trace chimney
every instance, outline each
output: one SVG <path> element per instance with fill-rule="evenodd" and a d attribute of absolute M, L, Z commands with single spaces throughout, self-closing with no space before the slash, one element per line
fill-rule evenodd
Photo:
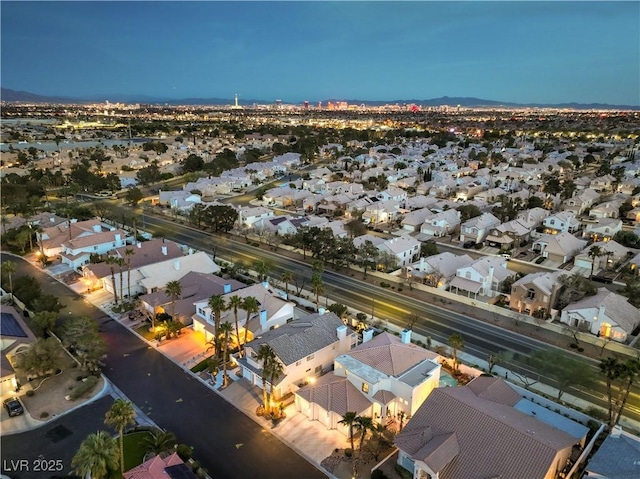
<path fill-rule="evenodd" d="M 337 327 L 337 336 L 340 341 L 343 341 L 347 336 L 347 326 L 345 325 L 341 325 Z"/>
<path fill-rule="evenodd" d="M 191 248 L 189 248 L 188 251 L 188 255 L 192 255 L 194 252 L 195 251 Z"/>
<path fill-rule="evenodd" d="M 137 248 L 141 249 L 142 245 L 141 242 L 138 242 L 137 244 Z"/>
<path fill-rule="evenodd" d="M 97 225 L 93 225 L 93 231 L 96 233 L 100 233 L 102 230 L 101 225 L 99 224 L 95 224 Z"/>
<path fill-rule="evenodd" d="M 174 269 L 177 271 L 181 270 L 180 269 L 180 262 L 178 259 L 174 261 Z"/>
<path fill-rule="evenodd" d="M 610 436 L 614 438 L 619 438 L 621 434 L 622 430 L 622 428 L 620 425 L 616 425 L 611 429 Z"/>
<path fill-rule="evenodd" d="M 423 271 L 425 260 L 425 258 L 424 257 L 420 257 L 419 270 L 422 271 Z"/>
<path fill-rule="evenodd" d="M 373 337 L 374 330 L 372 328 L 368 328 L 362 332 L 362 342 L 365 343 L 371 340 Z"/>
<path fill-rule="evenodd" d="M 326 309 L 323 307 L 319 307 L 318 310 L 318 314 L 320 315 L 324 315 L 326 313 Z"/>
<path fill-rule="evenodd" d="M 168 251 L 167 246 L 163 245 L 161 248 L 162 254 L 166 256 L 168 253 Z"/>
<path fill-rule="evenodd" d="M 410 344 L 411 343 L 411 339 L 412 331 L 409 329 L 404 329 L 401 333 L 401 335 L 400 335 L 402 343 L 406 344 Z"/>
<path fill-rule="evenodd" d="M 261 329 L 264 329 L 266 327 L 267 319 L 267 311 L 265 310 L 261 310 L 259 314 L 260 314 L 260 323 Z"/>
<path fill-rule="evenodd" d="M 603 321 L 605 317 L 605 313 L 606 307 L 603 303 L 599 306 L 598 313 L 598 319 L 599 321 Z"/>
<path fill-rule="evenodd" d="M 225 283 L 223 287 L 223 293 L 226 294 L 231 293 L 232 289 L 230 284 L 229 283 Z"/>

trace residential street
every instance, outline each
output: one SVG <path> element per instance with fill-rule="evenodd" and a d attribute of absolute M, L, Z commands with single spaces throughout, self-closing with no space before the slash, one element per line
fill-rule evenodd
<path fill-rule="evenodd" d="M 108 378 L 161 427 L 175 433 L 179 440 L 194 447 L 194 455 L 215 479 L 246 477 L 299 478 L 319 478 L 325 475 L 229 403 L 137 337 L 116 321 L 110 318 L 67 288 L 25 261 L 15 257 L 10 257 L 17 265 L 16 275 L 29 274 L 37 278 L 48 292 L 57 296 L 66 307 L 61 311 L 62 315 L 86 315 L 97 320 L 110 348 L 104 372 Z M 14 450 L 30 449 L 29 435 Z M 3 438 L 3 458 L 5 439 L 11 445 L 15 444 L 16 438 Z M 28 434 L 44 434 L 47 428 L 41 428 Z M 49 458 L 48 450 L 41 450 L 35 455 L 42 454 Z M 1 258 L 4 262 L 9 257 L 3 254 Z"/>

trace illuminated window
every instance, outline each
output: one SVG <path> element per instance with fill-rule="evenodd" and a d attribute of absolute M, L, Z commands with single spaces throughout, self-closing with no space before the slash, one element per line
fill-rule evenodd
<path fill-rule="evenodd" d="M 364 383 L 363 381 L 362 388 L 362 392 L 367 393 L 369 392 L 369 387 L 368 383 Z"/>
<path fill-rule="evenodd" d="M 305 359 L 308 361 L 310 361 L 314 359 L 314 355 L 313 354 L 309 356 Z"/>

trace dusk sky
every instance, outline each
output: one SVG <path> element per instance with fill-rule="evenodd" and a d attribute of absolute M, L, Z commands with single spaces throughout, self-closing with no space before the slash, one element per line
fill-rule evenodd
<path fill-rule="evenodd" d="M 452 95 L 521 103 L 597 102 L 618 105 L 640 105 L 640 2 L 371 2 L 15 2 L 1 1 L 1 86 L 43 95 L 78 97 L 121 94 L 179 99 L 193 97 L 239 98 L 291 102 L 343 99 L 375 100 L 426 99 Z"/>

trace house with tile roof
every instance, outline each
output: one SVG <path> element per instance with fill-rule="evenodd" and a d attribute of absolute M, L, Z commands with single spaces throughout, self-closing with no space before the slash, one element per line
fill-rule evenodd
<path fill-rule="evenodd" d="M 254 297 L 258 303 L 258 311 L 247 318 L 246 312 L 239 312 L 239 336 L 244 339 L 246 330 L 247 341 L 251 341 L 255 337 L 265 332 L 282 326 L 293 319 L 295 303 L 284 300 L 267 282 L 259 283 L 224 294 L 223 298 L 227 304 L 231 296 L 237 296 L 244 300 L 248 297 Z M 196 310 L 192 317 L 194 331 L 203 333 L 207 342 L 215 336 L 215 319 L 207 298 L 202 300 L 194 302 Z M 221 311 L 220 323 L 229 322 L 235 325 L 235 318 L 232 310 Z"/>
<path fill-rule="evenodd" d="M 267 218 L 274 217 L 274 211 L 265 207 L 261 206 L 259 207 L 240 207 L 238 210 L 238 222 L 246 226 L 251 226 L 256 223 Z"/>
<path fill-rule="evenodd" d="M 630 479 L 640 477 L 640 438 L 623 430 L 620 426 L 614 426 L 609 434 L 598 449 L 589 460 L 585 468 L 585 477 L 599 479 Z"/>
<path fill-rule="evenodd" d="M 0 395 L 15 393 L 18 386 L 13 365 L 15 363 L 17 355 L 31 347 L 32 344 L 36 342 L 36 338 L 19 313 L 14 307 L 6 304 L 0 304 L 0 342 L 2 349 L 0 355 Z"/>
<path fill-rule="evenodd" d="M 533 315 L 542 310 L 545 315 L 550 313 L 556 302 L 557 295 L 562 286 L 559 280 L 560 276 L 567 273 L 561 271 L 554 272 L 541 272 L 529 274 L 519 279 L 512 284 L 509 305 L 510 308 L 521 313 Z"/>
<path fill-rule="evenodd" d="M 502 250 L 510 250 L 514 248 L 517 248 L 526 243 L 530 237 L 533 225 L 525 223 L 521 220 L 516 219 L 498 225 L 491 229 L 485 240 L 489 246 L 500 248 Z"/>
<path fill-rule="evenodd" d="M 166 293 L 166 289 L 162 289 L 143 295 L 139 297 L 141 307 L 151 315 L 165 313 L 171 315 L 175 308 L 175 320 L 187 325 L 192 324 L 196 309 L 195 303 L 208 299 L 212 296 L 231 293 L 247 286 L 243 283 L 232 279 L 226 279 L 216 275 L 196 272 L 189 272 L 178 280 L 181 286 L 181 295 L 173 304 L 170 296 Z"/>
<path fill-rule="evenodd" d="M 144 266 L 184 256 L 182 249 L 176 242 L 159 238 L 118 248 L 109 252 L 109 257 L 120 258 L 125 262 L 124 271 L 134 271 Z M 111 282 L 111 265 L 104 262 L 87 264 L 82 267 L 83 280 L 89 290 L 93 291 L 104 287 L 104 282 Z M 131 273 L 123 277 L 123 287 L 126 297 L 131 284 Z M 119 267 L 114 265 L 114 272 L 116 277 L 118 296 L 122 298 L 122 293 L 119 289 L 120 282 L 119 273 Z"/>
<path fill-rule="evenodd" d="M 448 209 L 436 214 L 432 217 L 427 219 L 420 228 L 420 232 L 429 236 L 440 237 L 451 234 L 458 230 L 460 223 L 461 223 L 460 212 L 454 209 Z"/>
<path fill-rule="evenodd" d="M 574 265 L 581 268 L 588 268 L 589 274 L 592 270 L 594 274 L 601 269 L 613 269 L 616 264 L 622 261 L 626 261 L 631 250 L 612 240 L 593 243 L 582 252 L 575 256 L 574 261 Z M 588 255 L 593 247 L 598 247 L 601 251 L 601 255 L 594 257 Z"/>
<path fill-rule="evenodd" d="M 519 220 L 525 224 L 531 224 L 532 227 L 536 227 L 541 225 L 544 219 L 550 215 L 550 213 L 548 210 L 538 207 L 520 211 L 517 215 L 515 219 Z"/>
<path fill-rule="evenodd" d="M 427 257 L 422 257 L 416 262 L 407 266 L 406 271 L 410 276 L 420 279 L 423 283 L 433 287 L 442 288 L 446 288 L 450 282 L 456 275 L 457 269 L 466 265 L 471 264 L 474 260 L 466 254 L 460 255 L 455 255 L 449 252 L 445 252 Z"/>
<path fill-rule="evenodd" d="M 131 243 L 133 239 L 126 230 L 112 228 L 107 231 L 95 231 L 91 234 L 80 235 L 70 240 L 65 241 L 60 244 L 61 249 L 60 252 L 61 263 L 67 265 L 74 270 L 81 271 L 81 267 L 89 263 L 91 255 L 102 255 L 114 249 L 119 248 Z"/>
<path fill-rule="evenodd" d="M 615 341 L 624 343 L 631 334 L 640 324 L 640 311 L 628 302 L 627 298 L 605 288 L 599 288 L 596 295 L 586 297 L 565 307 L 561 314 L 560 321 L 582 331 L 586 331 L 603 338 L 609 338 Z"/>
<path fill-rule="evenodd" d="M 257 359 L 259 349 L 263 345 L 269 345 L 273 350 L 277 359 L 282 365 L 283 373 L 274 384 L 268 385 L 275 399 L 296 391 L 303 384 L 315 383 L 321 376 L 330 370 L 336 357 L 349 351 L 357 344 L 357 333 L 349 329 L 339 317 L 331 312 L 319 312 L 294 320 L 274 329 L 268 330 L 256 336 L 245 345 L 246 356 L 237 359 L 240 365 L 243 377 L 259 388 L 263 389 L 262 370 L 262 362 Z"/>
<path fill-rule="evenodd" d="M 532 243 L 531 251 L 551 260 L 562 264 L 570 260 L 581 251 L 582 251 L 587 244 L 587 241 L 579 239 L 569 233 L 564 232 L 557 234 L 544 234 Z"/>
<path fill-rule="evenodd" d="M 73 219 L 58 223 L 54 226 L 48 227 L 43 226 L 41 231 L 36 231 L 37 239 L 43 252 L 49 259 L 58 256 L 62 250 L 62 244 L 66 242 L 70 242 L 76 239 L 101 233 L 111 231 L 117 228 L 103 223 L 99 219 L 94 219 L 77 222 L 79 221 Z"/>
<path fill-rule="evenodd" d="M 449 290 L 469 296 L 473 293 L 474 299 L 478 296 L 493 297 L 500 293 L 500 288 L 502 284 L 507 278 L 515 276 L 517 272 L 507 269 L 504 257 L 484 256 L 474 261 L 470 264 L 462 266 L 456 270 L 456 275 L 450 283 Z"/>
<path fill-rule="evenodd" d="M 141 464 L 123 473 L 123 479 L 194 479 L 197 477 L 193 472 L 182 460 L 177 453 L 173 453 L 167 456 L 159 455 L 154 456 Z"/>
<path fill-rule="evenodd" d="M 436 215 L 427 208 L 421 208 L 410 212 L 405 215 L 401 223 L 403 229 L 408 231 L 413 232 L 419 231 L 421 227 L 428 219 L 432 218 Z"/>
<path fill-rule="evenodd" d="M 398 464 L 412 473 L 414 478 L 465 479 L 508 478 L 555 479 L 564 469 L 575 448 L 579 448 L 584 444 L 588 429 L 538 405 L 523 397 L 500 378 L 480 376 L 465 386 L 438 388 L 431 393 L 395 439 L 395 445 L 399 448 Z"/>
<path fill-rule="evenodd" d="M 491 213 L 483 213 L 480 215 L 469 219 L 463 223 L 460 228 L 460 242 L 473 241 L 477 243 L 482 243 L 488 235 L 490 230 L 496 226 L 500 225 L 501 221 Z"/>
<path fill-rule="evenodd" d="M 563 206 L 564 211 L 572 213 L 576 216 L 580 216 L 598 200 L 600 196 L 600 194 L 590 188 L 584 190 L 579 194 L 564 201 Z"/>
<path fill-rule="evenodd" d="M 587 223 L 583 232 L 583 237 L 592 239 L 595 241 L 607 240 L 614 237 L 617 232 L 622 231 L 623 222 L 619 219 L 609 218 L 602 218 L 594 223 Z"/>
<path fill-rule="evenodd" d="M 576 232 L 580 226 L 580 222 L 576 219 L 575 214 L 568 211 L 562 211 L 548 216 L 542 221 L 542 223 L 546 234 L 571 233 Z"/>
<path fill-rule="evenodd" d="M 420 252 L 421 242 L 410 236 L 406 235 L 389 239 L 376 246 L 381 253 L 386 252 L 394 256 L 396 259 L 398 267 L 403 267 L 413 262 L 418 256 Z"/>
<path fill-rule="evenodd" d="M 616 201 L 608 201 L 595 206 L 590 209 L 589 214 L 589 219 L 618 218 L 620 208 L 623 202 L 621 199 Z"/>
<path fill-rule="evenodd" d="M 134 279 L 134 271 L 131 272 L 132 278 L 131 277 L 132 294 L 133 296 L 133 285 L 137 284 L 136 293 L 149 293 L 164 289 L 168 282 L 181 279 L 185 275 L 190 272 L 197 272 L 209 274 L 215 274 L 219 273 L 221 269 L 206 252 L 194 252 L 187 255 L 152 264 L 146 265 L 136 270 Z M 104 286 L 108 291 L 111 287 L 108 281 Z M 112 288 L 109 292 L 113 292 Z"/>
<path fill-rule="evenodd" d="M 374 422 L 397 427 L 398 415 L 411 416 L 416 412 L 424 400 L 439 384 L 440 372 L 439 355 L 411 343 L 411 330 L 402 331 L 401 338 L 386 332 L 373 337 L 373 330 L 368 330 L 363 333 L 363 342 L 348 353 L 337 356 L 334 362 L 334 370 L 319 378 L 315 383 L 306 385 L 298 390 L 295 395 L 296 410 L 307 416 L 310 420 L 317 420 L 330 429 L 336 429 L 347 435 L 349 430 L 339 423 L 345 413 L 350 411 L 372 417 Z"/>

